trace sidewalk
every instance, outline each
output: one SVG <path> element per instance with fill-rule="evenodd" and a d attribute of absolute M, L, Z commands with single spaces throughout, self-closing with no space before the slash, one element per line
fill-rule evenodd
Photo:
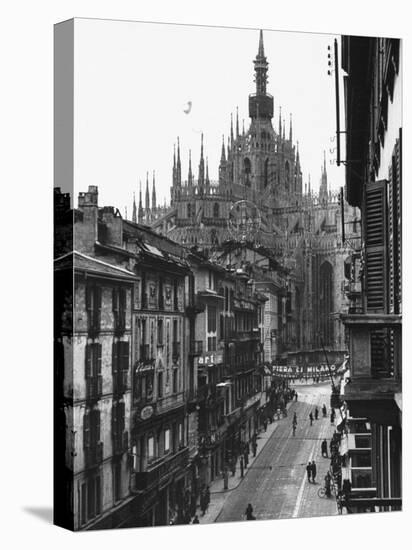
<path fill-rule="evenodd" d="M 224 489 L 224 482 L 223 477 L 219 477 L 209 485 L 211 497 L 208 509 L 203 517 L 199 505 L 196 511 L 200 523 L 209 524 L 215 522 L 219 516 L 229 495 L 240 485 L 245 478 L 249 470 L 271 436 L 278 426 L 278 420 L 275 419 L 272 423 L 268 423 L 266 433 L 263 429 L 257 436 L 257 450 L 255 458 L 250 452 L 248 468 L 245 468 L 243 479 L 240 475 L 240 470 L 239 461 L 237 464 L 235 476 L 229 475 L 228 485 L 228 489 Z M 288 410 L 294 401 L 290 401 L 286 407 Z"/>

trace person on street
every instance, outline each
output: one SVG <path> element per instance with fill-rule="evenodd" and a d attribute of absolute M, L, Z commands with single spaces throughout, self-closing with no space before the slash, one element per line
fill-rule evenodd
<path fill-rule="evenodd" d="M 193 520 L 192 523 L 193 524 L 198 524 L 200 523 L 199 520 L 198 516 L 196 515 L 195 515 Z"/>
<path fill-rule="evenodd" d="M 311 464 L 309 461 L 307 467 L 306 465 L 307 478 L 309 483 L 311 482 L 312 470 Z"/>
<path fill-rule="evenodd" d="M 293 423 L 296 424 L 297 424 L 297 416 L 296 412 L 294 412 L 293 419 Z"/>
<path fill-rule="evenodd" d="M 309 416 L 310 422 L 311 427 L 313 423 L 313 416 L 312 412 L 310 412 Z"/>
<path fill-rule="evenodd" d="M 264 430 L 266 433 L 267 429 L 267 425 L 268 423 L 266 417 L 263 422 Z"/>
<path fill-rule="evenodd" d="M 325 404 L 324 403 L 322 409 L 323 417 L 326 417 L 327 415 L 327 409 Z"/>
<path fill-rule="evenodd" d="M 316 476 L 317 472 L 317 470 L 316 466 L 315 461 L 312 461 L 311 468 L 312 482 L 315 483 Z"/>
<path fill-rule="evenodd" d="M 248 454 L 246 450 L 245 451 L 243 456 L 244 458 L 244 465 L 246 469 L 248 466 Z"/>
<path fill-rule="evenodd" d="M 296 423 L 293 423 L 292 426 L 292 430 L 293 436 L 295 436 L 296 428 Z"/>
<path fill-rule="evenodd" d="M 335 412 L 333 408 L 330 415 L 330 420 L 331 424 L 334 424 L 335 418 Z"/>
<path fill-rule="evenodd" d="M 206 503 L 206 499 L 205 492 L 206 491 L 202 490 L 200 496 L 200 506 L 202 513 L 203 517 L 205 515 L 207 507 Z"/>
<path fill-rule="evenodd" d="M 315 409 L 315 420 L 318 420 L 319 412 L 317 406 Z"/>
<path fill-rule="evenodd" d="M 257 443 L 255 439 L 252 442 L 252 447 L 253 457 L 256 457 L 257 447 Z"/>
<path fill-rule="evenodd" d="M 299 400 L 298 399 L 298 394 L 296 390 L 295 391 L 295 401 Z"/>
<path fill-rule="evenodd" d="M 253 508 L 251 504 L 249 503 L 247 507 L 245 513 L 247 521 L 248 520 L 255 520 L 256 518 L 253 514 Z"/>
<path fill-rule="evenodd" d="M 325 493 L 328 498 L 330 498 L 331 494 L 331 483 L 332 479 L 331 475 L 329 471 L 328 470 L 324 478 L 325 484 Z"/>
<path fill-rule="evenodd" d="M 324 439 L 321 444 L 321 451 L 322 457 L 324 457 L 328 458 L 327 447 L 327 443 L 326 439 Z"/>

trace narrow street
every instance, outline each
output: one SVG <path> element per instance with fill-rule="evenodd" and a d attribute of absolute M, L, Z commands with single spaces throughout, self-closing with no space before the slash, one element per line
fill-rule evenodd
<path fill-rule="evenodd" d="M 251 503 L 257 520 L 268 519 L 337 515 L 336 499 L 319 498 L 317 494 L 330 463 L 329 459 L 322 458 L 320 446 L 324 437 L 329 441 L 336 427 L 330 423 L 330 417 L 322 418 L 321 406 L 325 403 L 329 411 L 330 383 L 323 383 L 318 385 L 296 386 L 300 400 L 290 404 L 287 418 L 276 421 L 269 436 L 263 431 L 259 436 L 258 443 L 261 450 L 246 473 L 244 479 L 228 495 L 215 521 L 219 522 L 240 521 L 245 519 L 245 510 L 249 502 Z M 305 468 L 309 460 L 315 460 L 317 467 L 316 484 L 308 483 Z M 310 427 L 309 413 L 314 411 L 316 405 L 319 410 L 319 417 Z M 298 423 L 295 437 L 292 433 L 292 419 L 296 411 Z"/>

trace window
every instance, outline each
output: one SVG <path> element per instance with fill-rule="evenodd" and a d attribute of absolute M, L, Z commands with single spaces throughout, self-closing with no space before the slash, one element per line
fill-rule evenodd
<path fill-rule="evenodd" d="M 148 459 L 149 461 L 153 460 L 155 455 L 154 446 L 154 437 L 153 435 L 149 435 L 147 442 L 147 453 Z"/>
<path fill-rule="evenodd" d="M 208 337 L 207 342 L 208 340 L 208 351 L 216 351 L 216 336 L 212 337 Z"/>
<path fill-rule="evenodd" d="M 215 290 L 216 285 L 215 284 L 215 273 L 214 273 L 211 271 L 209 271 L 209 289 L 214 290 Z"/>
<path fill-rule="evenodd" d="M 99 332 L 100 328 L 101 315 L 101 311 L 102 291 L 101 287 L 94 283 L 86 286 L 86 305 L 87 315 L 88 331 L 91 336 Z"/>
<path fill-rule="evenodd" d="M 81 487 L 81 491 L 79 495 L 79 506 L 80 520 L 81 526 L 101 513 L 101 482 L 100 475 L 89 478 L 85 483 L 82 483 Z"/>
<path fill-rule="evenodd" d="M 118 341 L 112 343 L 112 366 L 113 388 L 113 394 L 123 394 L 127 387 L 129 366 L 129 342 L 125 341 Z"/>
<path fill-rule="evenodd" d="M 213 217 L 215 218 L 219 218 L 219 205 L 218 203 L 214 203 L 213 210 Z"/>
<path fill-rule="evenodd" d="M 178 369 L 173 369 L 172 382 L 172 389 L 173 393 L 177 393 L 178 389 Z"/>
<path fill-rule="evenodd" d="M 170 451 L 171 433 L 169 428 L 166 428 L 164 432 L 164 450 L 165 454 L 169 452 Z"/>
<path fill-rule="evenodd" d="M 163 334 L 163 319 L 159 319 L 157 325 L 157 341 L 159 346 L 162 346 L 164 342 L 163 339 L 164 335 Z"/>
<path fill-rule="evenodd" d="M 126 289 L 119 287 L 114 287 L 112 293 L 112 305 L 114 321 L 114 329 L 119 332 L 123 332 L 126 327 Z"/>
<path fill-rule="evenodd" d="M 117 402 L 112 407 L 112 430 L 113 450 L 113 454 L 123 453 L 124 449 L 123 442 L 124 441 L 125 423 L 125 402 Z"/>
<path fill-rule="evenodd" d="M 158 375 L 158 397 L 161 398 L 163 397 L 163 372 L 159 372 Z"/>
<path fill-rule="evenodd" d="M 216 332 L 216 318 L 217 310 L 215 306 L 207 306 L 207 314 L 208 332 Z"/>
<path fill-rule="evenodd" d="M 102 345 L 98 343 L 86 344 L 85 355 L 86 353 L 85 368 L 86 390 L 86 399 L 96 399 L 102 395 L 102 375 L 101 371 L 102 349 Z"/>
<path fill-rule="evenodd" d="M 121 499 L 121 462 L 117 462 L 113 464 L 113 494 L 114 500 L 115 502 Z"/>

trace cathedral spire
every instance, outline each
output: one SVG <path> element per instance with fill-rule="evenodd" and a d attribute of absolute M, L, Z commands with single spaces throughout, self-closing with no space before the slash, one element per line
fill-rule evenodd
<path fill-rule="evenodd" d="M 326 151 L 324 151 L 324 160 L 323 165 L 321 169 L 321 179 L 319 192 L 319 196 L 320 200 L 327 200 L 328 198 L 328 184 L 327 180 L 326 161 Z"/>
<path fill-rule="evenodd" d="M 236 138 L 240 137 L 239 136 L 239 120 L 238 111 L 238 107 L 236 107 Z"/>
<path fill-rule="evenodd" d="M 191 160 L 191 151 L 189 148 L 189 162 L 188 179 L 188 186 L 190 186 L 191 187 L 193 183 L 193 178 Z"/>
<path fill-rule="evenodd" d="M 226 161 L 225 148 L 224 135 L 222 135 L 222 143 L 221 158 L 220 162 L 223 163 Z"/>
<path fill-rule="evenodd" d="M 290 113 L 290 120 L 289 137 L 289 141 L 292 142 L 292 113 Z"/>
<path fill-rule="evenodd" d="M 279 138 L 283 137 L 282 136 L 282 127 L 281 110 L 281 105 L 279 108 L 279 131 L 278 129 Z"/>
<path fill-rule="evenodd" d="M 156 210 L 157 204 L 156 195 L 155 176 L 155 171 L 153 171 L 153 175 L 152 192 L 152 208 L 153 214 Z"/>
<path fill-rule="evenodd" d="M 243 118 L 242 121 L 242 135 L 245 136 L 245 122 Z"/>
<path fill-rule="evenodd" d="M 135 192 L 133 192 L 133 204 L 132 219 L 133 223 L 137 223 L 137 211 L 136 207 Z"/>
<path fill-rule="evenodd" d="M 141 223 L 142 223 L 143 219 L 143 215 L 142 196 L 142 185 L 140 180 L 139 183 L 139 197 L 138 216 L 138 222 Z"/>
<path fill-rule="evenodd" d="M 145 202 L 145 206 L 146 216 L 147 216 L 148 216 L 150 208 L 150 201 L 149 190 L 148 171 L 146 174 L 146 185 Z M 147 217 L 146 217 L 146 221 L 148 221 L 147 218 Z"/>
<path fill-rule="evenodd" d="M 205 172 L 204 165 L 203 146 L 203 132 L 201 135 L 201 150 L 199 166 L 198 175 L 198 182 L 199 186 L 203 185 L 204 183 Z"/>
<path fill-rule="evenodd" d="M 266 95 L 267 76 L 268 64 L 266 58 L 264 54 L 263 35 L 263 31 L 260 29 L 258 53 L 254 61 L 255 71 L 256 95 Z"/>
<path fill-rule="evenodd" d="M 285 119 L 283 119 L 283 140 L 285 140 L 285 128 L 286 126 Z"/>
<path fill-rule="evenodd" d="M 233 113 L 231 113 L 231 120 L 230 135 L 231 145 L 232 145 L 234 140 L 233 129 Z"/>
<path fill-rule="evenodd" d="M 177 138 L 177 156 L 176 175 L 176 182 L 178 186 L 181 186 L 181 169 L 180 150 L 180 141 L 178 136 Z"/>

